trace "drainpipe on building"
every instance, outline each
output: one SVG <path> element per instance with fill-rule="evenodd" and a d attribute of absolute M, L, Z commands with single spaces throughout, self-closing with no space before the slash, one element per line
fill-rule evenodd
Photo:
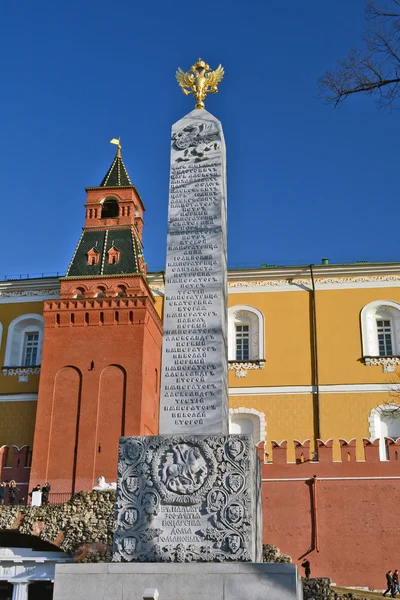
<path fill-rule="evenodd" d="M 313 546 L 317 553 L 319 550 L 319 532 L 318 523 L 317 500 L 317 476 L 313 474 L 312 483 L 312 493 L 313 515 L 313 525 L 314 535 Z"/>
<path fill-rule="evenodd" d="M 314 380 L 313 383 L 315 387 L 315 392 L 313 395 L 313 406 L 314 428 L 314 450 L 317 451 L 317 439 L 320 439 L 320 401 L 319 378 L 318 353 L 317 323 L 316 302 L 316 295 L 314 275 L 313 269 L 314 265 L 309 265 L 311 277 L 312 287 L 312 339 L 313 361 Z"/>

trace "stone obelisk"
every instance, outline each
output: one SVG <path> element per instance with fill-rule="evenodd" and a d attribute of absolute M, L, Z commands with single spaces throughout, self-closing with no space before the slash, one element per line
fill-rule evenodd
<path fill-rule="evenodd" d="M 197 101 L 196 108 L 172 127 L 171 163 L 164 320 L 162 377 L 159 436 L 120 438 L 117 502 L 114 542 L 114 560 L 148 562 L 200 562 L 259 561 L 261 557 L 260 484 L 259 462 L 251 435 L 228 435 L 227 396 L 227 286 L 225 145 L 220 122 L 204 109 L 203 101 L 207 91 L 215 92 L 224 72 L 221 66 L 213 72 L 200 58 L 189 72 L 177 71 L 178 82 L 186 93 L 193 93 Z"/>
<path fill-rule="evenodd" d="M 172 127 L 170 186 L 168 224 L 166 277 L 164 307 L 164 324 L 159 434 L 185 433 L 208 434 L 226 434 L 228 421 L 227 410 L 227 341 L 226 337 L 227 319 L 226 194 L 225 146 L 221 123 L 204 109 L 195 109 Z"/>

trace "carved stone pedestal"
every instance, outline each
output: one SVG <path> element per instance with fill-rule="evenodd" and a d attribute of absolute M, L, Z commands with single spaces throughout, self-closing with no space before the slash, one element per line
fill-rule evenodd
<path fill-rule="evenodd" d="M 120 439 L 116 517 L 114 539 L 114 561 L 163 562 L 192 562 L 261 561 L 261 501 L 260 496 L 261 482 L 259 461 L 251 436 L 247 435 L 209 436 L 174 435 L 176 436 L 126 437 Z"/>

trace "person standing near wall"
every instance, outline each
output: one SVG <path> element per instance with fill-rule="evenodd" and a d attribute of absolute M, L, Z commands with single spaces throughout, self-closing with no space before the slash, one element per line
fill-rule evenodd
<path fill-rule="evenodd" d="M 386 594 L 390 592 L 391 596 L 392 595 L 393 581 L 393 575 L 391 570 L 389 570 L 386 574 L 387 585 L 387 589 L 386 590 L 383 594 L 384 597 L 386 597 Z"/>
<path fill-rule="evenodd" d="M 19 491 L 21 491 L 17 488 L 15 480 L 11 480 L 9 484 L 8 502 L 10 506 L 14 505 Z"/>
<path fill-rule="evenodd" d="M 5 483 L 1 481 L 0 484 L 0 505 L 3 505 L 4 503 L 5 497 L 6 487 Z"/>
<path fill-rule="evenodd" d="M 46 482 L 44 486 L 43 486 L 41 490 L 42 492 L 42 503 L 43 505 L 47 505 L 49 502 L 49 495 L 51 490 L 51 486 L 49 482 Z"/>
<path fill-rule="evenodd" d="M 399 573 L 398 569 L 395 569 L 392 580 L 393 583 L 392 588 L 392 592 L 391 597 L 394 598 L 397 592 L 400 592 L 399 585 Z"/>
<path fill-rule="evenodd" d="M 308 560 L 304 560 L 301 565 L 304 568 L 305 572 L 305 576 L 306 578 L 310 578 L 311 572 L 310 563 Z"/>

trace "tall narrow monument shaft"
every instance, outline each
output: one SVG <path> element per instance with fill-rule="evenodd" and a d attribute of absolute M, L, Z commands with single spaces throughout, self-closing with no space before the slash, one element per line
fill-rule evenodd
<path fill-rule="evenodd" d="M 194 110 L 173 126 L 172 130 L 165 297 L 160 414 L 159 430 L 161 435 L 175 434 L 226 434 L 228 429 L 227 386 L 227 311 L 226 191 L 225 146 L 221 123 L 205 110 Z"/>
<path fill-rule="evenodd" d="M 166 283 L 165 293 L 162 378 L 159 436 L 120 437 L 114 559 L 127 561 L 166 562 L 261 561 L 260 482 L 259 462 L 251 435 L 229 435 L 227 429 L 227 309 L 225 146 L 220 122 L 202 108 L 195 110 L 173 126 L 171 148 L 171 174 L 168 223 Z"/>

